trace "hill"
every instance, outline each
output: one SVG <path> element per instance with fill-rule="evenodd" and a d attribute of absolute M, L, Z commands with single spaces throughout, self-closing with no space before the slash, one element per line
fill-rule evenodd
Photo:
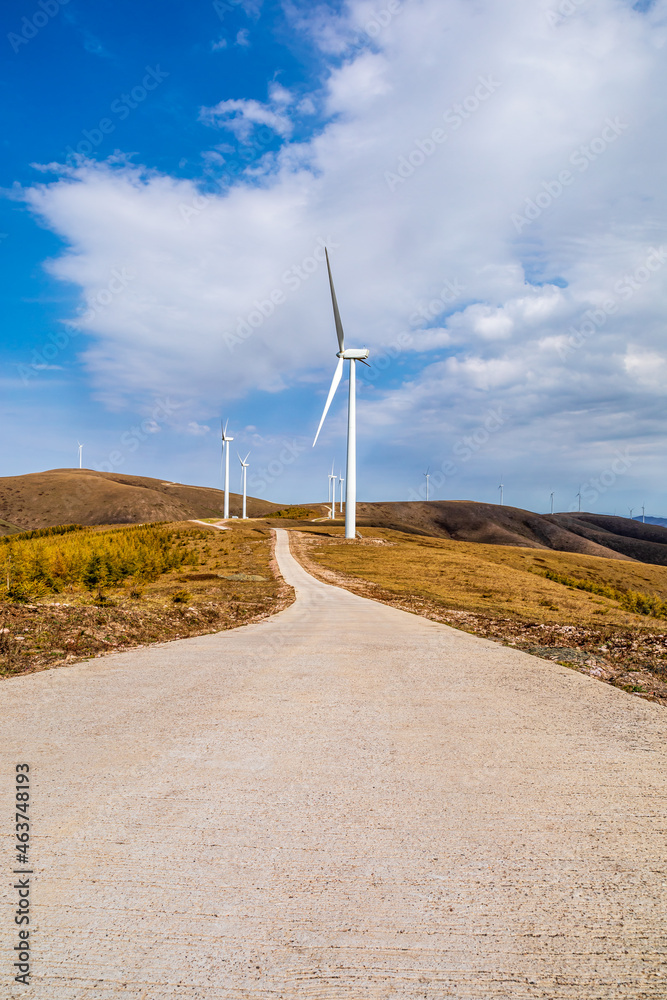
<path fill-rule="evenodd" d="M 657 517 L 647 515 L 643 519 L 642 516 L 637 516 L 633 519 L 639 522 L 643 522 L 649 524 L 665 526 L 667 527 L 667 518 Z"/>
<path fill-rule="evenodd" d="M 513 507 L 467 501 L 359 503 L 357 509 L 358 526 L 393 529 L 410 534 L 486 544 L 548 549 L 576 554 L 667 565 L 667 527 L 626 518 L 581 512 L 543 515 Z M 0 479 L 0 535 L 66 523 L 89 525 L 173 521 L 222 516 L 224 495 L 222 490 L 163 481 L 158 479 L 83 469 L 56 469 L 50 471 Z M 279 515 L 285 527 L 302 527 L 322 520 L 324 505 L 288 507 L 248 496 L 248 516 L 256 518 Z M 241 496 L 230 493 L 230 514 L 241 516 Z M 341 519 L 323 524 L 342 524 Z"/>
<path fill-rule="evenodd" d="M 159 521 L 181 521 L 193 518 L 220 517 L 223 511 L 224 491 L 162 481 L 157 479 L 81 469 L 57 469 L 39 473 L 0 478 L 0 535 L 68 523 L 87 525 L 110 524 L 128 524 Z M 280 509 L 280 505 L 248 496 L 248 514 L 252 517 L 261 517 Z M 230 493 L 230 514 L 241 515 L 241 496 Z"/>
<path fill-rule="evenodd" d="M 667 565 L 667 528 L 619 517 L 586 513 L 565 513 L 542 515 L 512 507 L 466 501 L 431 501 L 427 502 L 410 502 L 364 503 L 357 505 L 358 524 L 362 526 L 395 529 L 403 532 L 462 541 L 546 549 L 618 559 L 635 560 L 658 565 Z"/>

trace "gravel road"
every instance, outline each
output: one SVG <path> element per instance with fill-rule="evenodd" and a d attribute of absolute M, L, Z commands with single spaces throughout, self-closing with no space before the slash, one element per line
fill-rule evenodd
<path fill-rule="evenodd" d="M 317 582 L 291 558 L 286 532 L 278 531 L 277 555 L 284 577 L 297 588 L 297 602 L 273 619 L 235 630 L 141 649 L 3 682 L 0 686 L 3 948 L 0 954 L 0 996 L 44 1000 L 384 1000 L 390 998 L 629 1000 L 665 998 L 666 710 L 542 660 Z M 32 986 L 13 984 L 16 892 L 12 886 L 14 765 L 26 760 L 32 769 Z"/>

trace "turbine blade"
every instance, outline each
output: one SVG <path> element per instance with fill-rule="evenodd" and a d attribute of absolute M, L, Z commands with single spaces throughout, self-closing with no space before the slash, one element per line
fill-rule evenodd
<path fill-rule="evenodd" d="M 340 358 L 336 367 L 329 392 L 319 426 L 313 443 L 313 447 L 315 446 L 325 419 L 337 388 L 341 380 L 343 371 L 344 359 Z"/>
<path fill-rule="evenodd" d="M 340 352 L 344 352 L 344 334 L 336 297 L 328 256 L 328 252 L 325 247 L 325 253 L 329 280 L 331 292 L 334 317 L 337 336 Z"/>
<path fill-rule="evenodd" d="M 362 359 L 355 359 L 357 360 L 361 363 L 362 363 L 368 367 L 372 367 L 366 360 Z"/>
<path fill-rule="evenodd" d="M 248 457 L 251 452 L 248 452 L 243 461 L 244 466 L 247 462 Z"/>

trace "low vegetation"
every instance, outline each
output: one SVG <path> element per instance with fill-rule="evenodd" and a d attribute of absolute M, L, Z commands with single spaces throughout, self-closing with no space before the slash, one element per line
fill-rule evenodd
<path fill-rule="evenodd" d="M 273 571 L 271 533 L 267 528 L 236 523 L 228 532 L 184 522 L 123 527 L 83 528 L 72 525 L 6 537 L 0 548 L 0 675 L 18 674 L 137 645 L 221 630 L 260 619 L 287 605 L 293 594 Z"/>
<path fill-rule="evenodd" d="M 548 569 L 543 575 L 548 579 L 566 586 L 607 597 L 616 602 L 624 609 L 634 614 L 647 615 L 658 618 L 667 618 L 667 602 L 654 594 L 648 594 L 633 590 L 620 590 L 612 586 L 589 580 L 576 578 L 557 573 Z"/>
<path fill-rule="evenodd" d="M 274 519 L 305 520 L 316 519 L 322 515 L 322 510 L 319 508 L 311 508 L 299 506 L 290 506 L 265 515 L 265 519 Z"/>
<path fill-rule="evenodd" d="M 667 702 L 667 629 L 664 620 L 667 603 L 667 567 L 548 550 L 472 543 L 410 535 L 387 529 L 362 528 L 362 543 L 346 542 L 339 528 L 312 528 L 298 532 L 297 545 L 303 562 L 318 576 L 357 592 L 489 638 L 493 638 L 584 671 L 642 695 Z"/>
<path fill-rule="evenodd" d="M 6 538 L 0 549 L 0 599 L 26 601 L 64 592 L 74 594 L 83 590 L 96 591 L 100 600 L 107 590 L 116 588 L 127 580 L 139 585 L 155 581 L 165 574 L 185 566 L 196 567 L 201 557 L 194 539 L 187 531 L 175 531 L 162 523 L 102 531 L 76 526 L 43 529 Z"/>

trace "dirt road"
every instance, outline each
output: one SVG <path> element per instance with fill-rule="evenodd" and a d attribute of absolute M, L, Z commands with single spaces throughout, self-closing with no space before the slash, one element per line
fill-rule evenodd
<path fill-rule="evenodd" d="M 271 620 L 237 630 L 151 647 L 5 682 L 0 686 L 3 947 L 0 953 L 0 995 L 42 1000 L 284 1000 L 368 1000 L 372 998 L 600 1000 L 665 998 L 666 711 L 566 669 L 318 583 L 289 556 L 286 532 L 279 532 L 278 559 L 286 579 L 298 588 L 297 603 Z M 14 765 L 30 763 L 33 831 L 31 918 L 32 986 L 12 985 L 17 890 L 12 887 Z"/>

